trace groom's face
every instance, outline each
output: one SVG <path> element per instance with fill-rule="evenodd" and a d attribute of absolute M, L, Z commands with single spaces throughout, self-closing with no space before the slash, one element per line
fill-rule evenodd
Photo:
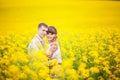
<path fill-rule="evenodd" d="M 38 33 L 42 38 L 47 34 L 48 28 L 44 26 L 42 26 L 38 29 Z"/>

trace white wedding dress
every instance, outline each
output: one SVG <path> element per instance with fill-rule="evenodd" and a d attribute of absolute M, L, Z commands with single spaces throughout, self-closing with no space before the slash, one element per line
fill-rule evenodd
<path fill-rule="evenodd" d="M 58 61 L 58 63 L 62 63 L 61 54 L 60 50 L 60 46 L 58 44 L 58 47 L 56 51 L 55 51 L 51 57 L 51 59 L 57 59 Z M 47 55 L 49 53 L 50 49 L 50 44 L 48 44 L 48 48 L 49 47 L 47 51 Z"/>

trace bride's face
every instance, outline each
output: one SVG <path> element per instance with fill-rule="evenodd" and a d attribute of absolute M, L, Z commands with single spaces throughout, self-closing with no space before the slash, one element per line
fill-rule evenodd
<path fill-rule="evenodd" d="M 55 38 L 56 34 L 48 33 L 47 36 L 48 41 L 51 41 Z"/>

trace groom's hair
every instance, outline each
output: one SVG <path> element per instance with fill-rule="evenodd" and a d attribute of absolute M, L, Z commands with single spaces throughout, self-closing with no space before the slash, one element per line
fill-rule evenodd
<path fill-rule="evenodd" d="M 40 23 L 38 26 L 38 28 L 41 28 L 43 26 L 47 28 L 48 28 L 48 25 L 44 23 Z"/>

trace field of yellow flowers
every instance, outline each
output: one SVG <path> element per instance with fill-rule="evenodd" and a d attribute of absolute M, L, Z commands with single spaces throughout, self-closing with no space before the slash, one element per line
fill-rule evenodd
<path fill-rule="evenodd" d="M 120 35 L 119 31 L 107 30 L 109 31 L 93 32 L 95 33 L 89 32 L 84 32 L 86 33 L 81 32 L 77 33 L 65 32 L 61 32 L 58 36 L 58 41 L 61 47 L 61 51 L 63 63 L 60 65 L 58 65 L 56 60 L 48 61 L 48 59 L 45 55 L 44 53 L 39 51 L 33 54 L 28 54 L 27 51 L 27 47 L 30 41 L 35 34 L 36 33 L 19 33 L 17 34 L 13 32 L 13 33 L 7 32 L 9 33 L 0 33 L 0 80 L 53 80 L 53 79 L 60 80 L 120 80 Z M 50 76 L 55 75 L 58 77 L 54 78 Z M 52 68 L 49 67 L 53 66 L 52 67 Z"/>

